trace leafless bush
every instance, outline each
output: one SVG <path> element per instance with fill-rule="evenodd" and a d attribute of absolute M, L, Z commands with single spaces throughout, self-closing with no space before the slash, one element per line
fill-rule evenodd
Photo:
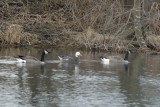
<path fill-rule="evenodd" d="M 148 44 L 149 45 L 152 47 L 153 47 L 157 50 L 160 50 L 160 35 L 150 34 L 151 35 L 147 36 L 146 41 Z"/>
<path fill-rule="evenodd" d="M 13 44 L 30 45 L 32 45 L 38 42 L 38 38 L 37 35 L 29 33 L 23 31 L 23 27 L 20 25 L 14 24 L 10 24 L 7 28 L 4 33 L 2 31 L 0 35 L 1 38 L 0 38 L 2 45 L 8 44 L 12 45 Z"/>
<path fill-rule="evenodd" d="M 153 3 L 153 4 L 150 11 L 148 16 L 146 18 L 146 23 L 144 23 L 148 26 L 145 26 L 146 32 L 145 30 L 146 37 L 146 41 L 148 45 L 158 50 L 160 50 L 160 4 L 156 3 Z"/>
<path fill-rule="evenodd" d="M 7 34 L 4 36 L 4 40 L 8 43 L 11 44 L 18 43 L 19 45 L 22 36 L 23 28 L 22 26 L 15 24 L 11 24 L 11 26 L 10 24 L 5 32 Z"/>
<path fill-rule="evenodd" d="M 160 32 L 160 4 L 156 3 L 153 3 L 153 4 L 149 13 L 149 14 L 148 18 L 147 16 L 149 25 L 149 30 L 154 34 L 158 34 L 159 36 Z"/>
<path fill-rule="evenodd" d="M 5 33 L 5 41 L 11 44 L 13 43 L 28 44 L 32 44 L 37 43 L 43 41 L 40 37 L 41 36 L 48 35 L 54 38 L 48 40 L 50 44 L 61 45 L 67 46 L 66 45 L 77 47 L 85 47 L 90 49 L 96 46 L 97 48 L 106 50 L 110 47 L 117 50 L 124 50 L 132 46 L 133 38 L 128 40 L 129 35 L 133 36 L 134 33 L 133 28 L 134 24 L 132 14 L 132 9 L 127 9 L 117 0 L 111 1 L 113 0 L 46 0 L 38 1 L 28 0 L 28 2 L 24 0 L 20 0 L 23 2 L 23 6 L 17 8 L 22 11 L 17 12 L 17 10 L 11 12 L 16 13 L 14 14 L 9 13 L 10 8 L 5 5 L 3 9 L 2 16 L 6 17 L 5 13 L 7 13 L 7 17 L 9 21 L 13 23 L 18 24 L 19 27 L 16 31 L 16 27 L 12 28 L 8 28 Z M 142 19 L 144 31 L 147 36 L 146 41 L 148 44 L 154 41 L 148 36 L 151 34 L 160 35 L 160 19 L 158 6 L 155 2 L 152 7 L 148 15 Z M 6 0 L 3 4 L 7 4 Z M 26 32 L 29 28 L 30 32 Z M 154 44 L 155 47 L 159 44 Z"/>
<path fill-rule="evenodd" d="M 107 50 L 109 46 L 110 47 L 113 47 L 112 43 L 116 43 L 117 44 L 113 46 L 117 48 L 122 48 L 127 45 L 122 45 L 121 41 L 125 42 L 124 41 L 125 36 L 119 37 L 118 35 L 125 31 L 126 29 L 130 23 L 131 18 L 130 11 L 126 11 L 121 5 L 119 2 L 103 1 L 105 0 L 97 1 L 93 1 L 89 0 L 80 2 L 79 0 L 75 0 L 77 1 L 67 3 L 70 8 L 69 7 L 70 12 L 65 13 L 70 15 L 60 15 L 64 17 L 62 18 L 57 18 L 57 19 L 62 21 L 57 21 L 59 22 L 63 22 L 59 25 L 64 27 L 64 30 L 62 31 L 71 36 L 68 37 L 74 41 L 68 44 L 84 46 L 91 49 L 96 43 L 96 47 L 102 49 Z"/>

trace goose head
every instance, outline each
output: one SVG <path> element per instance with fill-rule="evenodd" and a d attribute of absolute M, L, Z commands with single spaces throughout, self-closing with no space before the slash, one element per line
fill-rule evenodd
<path fill-rule="evenodd" d="M 44 53 L 47 54 L 48 54 L 48 51 L 44 50 Z"/>
<path fill-rule="evenodd" d="M 75 58 L 76 57 L 82 56 L 80 52 L 76 52 L 75 54 Z"/>

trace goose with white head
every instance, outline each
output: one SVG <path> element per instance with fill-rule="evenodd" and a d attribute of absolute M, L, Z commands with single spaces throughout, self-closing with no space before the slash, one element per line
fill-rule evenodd
<path fill-rule="evenodd" d="M 75 57 L 67 56 L 63 56 L 65 55 L 58 56 L 60 60 L 60 61 L 64 62 L 73 63 L 79 63 L 79 56 L 82 56 L 80 52 L 76 52 L 75 55 Z"/>

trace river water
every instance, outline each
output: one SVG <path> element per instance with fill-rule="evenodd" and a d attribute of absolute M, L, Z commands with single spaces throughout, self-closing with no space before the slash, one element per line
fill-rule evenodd
<path fill-rule="evenodd" d="M 57 56 L 63 53 L 69 55 L 73 56 L 76 50 L 58 50 L 52 49 L 46 58 L 46 63 L 42 65 L 36 65 L 32 64 L 26 65 L 15 63 L 7 63 L 0 59 L 0 107 L 151 107 L 158 107 L 160 104 L 160 56 L 158 55 L 134 54 L 136 53 L 130 55 L 129 58 L 130 63 L 127 66 L 122 63 L 115 63 L 105 64 L 100 62 L 99 57 L 104 54 L 109 55 L 118 55 L 123 57 L 124 54 L 111 53 L 107 53 L 101 52 L 93 53 L 85 51 L 79 51 L 84 55 L 80 57 L 81 61 L 79 65 L 64 63 L 60 63 Z M 1 49 L 0 56 L 15 56 L 19 54 L 33 56 L 39 59 L 42 49 L 26 48 L 7 48 L 5 49 Z"/>

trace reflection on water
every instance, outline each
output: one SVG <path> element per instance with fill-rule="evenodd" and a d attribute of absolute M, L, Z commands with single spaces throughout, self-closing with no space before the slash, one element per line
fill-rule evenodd
<path fill-rule="evenodd" d="M 99 53 L 91 54 L 93 53 L 82 51 L 81 64 L 60 63 L 57 56 L 62 53 L 69 55 L 74 55 L 75 51 L 53 50 L 49 55 L 48 53 L 46 60 L 46 64 L 42 65 L 36 65 L 28 66 L 27 64 L 9 63 L 11 64 L 4 63 L 0 63 L 0 106 L 8 107 L 12 106 L 17 107 L 21 106 L 32 107 L 38 106 L 39 107 L 103 107 L 113 107 L 111 106 L 120 107 L 134 107 L 159 106 L 160 98 L 160 75 L 159 68 L 160 70 L 159 61 L 160 60 L 159 56 L 151 56 L 143 54 L 132 54 L 128 60 L 132 63 L 127 64 L 119 63 L 113 63 L 105 64 L 100 62 L 99 56 L 104 53 Z M 19 54 L 34 56 L 38 58 L 41 50 L 39 49 L 15 49 L 4 49 L 1 53 L 0 51 L 0 56 L 15 56 Z"/>

